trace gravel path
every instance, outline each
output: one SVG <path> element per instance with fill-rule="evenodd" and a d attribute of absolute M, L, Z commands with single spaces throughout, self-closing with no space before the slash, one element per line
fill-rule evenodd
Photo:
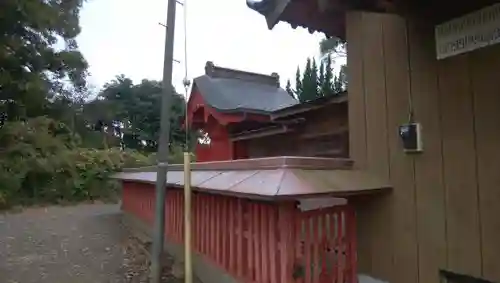
<path fill-rule="evenodd" d="M 107 283 L 142 282 L 147 272 L 147 257 L 134 255 L 139 249 L 131 247 L 131 239 L 121 223 L 121 215 L 118 205 L 98 204 L 89 204 L 67 207 L 31 208 L 16 214 L 6 214 L 0 215 L 0 282 L 5 283 L 69 283 Z M 139 258 L 145 259 L 138 263 Z M 130 265 L 133 261 L 137 266 Z"/>

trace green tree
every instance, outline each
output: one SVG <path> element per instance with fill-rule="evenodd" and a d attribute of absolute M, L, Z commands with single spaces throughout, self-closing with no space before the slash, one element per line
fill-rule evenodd
<path fill-rule="evenodd" d="M 325 66 L 323 60 L 321 60 L 320 63 L 319 71 L 318 84 L 318 95 L 320 96 L 324 96 L 323 86 L 325 83 Z"/>
<path fill-rule="evenodd" d="M 323 96 L 327 96 L 332 94 L 335 93 L 333 85 L 334 77 L 332 67 L 332 61 L 330 56 L 328 55 L 324 61 L 325 61 L 325 65 L 324 78 L 321 85 L 320 86 L 320 91 L 322 95 Z"/>
<path fill-rule="evenodd" d="M 322 39 L 319 44 L 320 53 L 323 59 L 330 67 L 326 66 L 326 71 L 329 72 L 330 79 L 325 79 L 324 83 L 325 85 L 321 88 L 324 95 L 328 95 L 341 92 L 347 90 L 347 76 L 346 65 L 344 64 L 340 66 L 340 69 L 338 74 L 334 76 L 332 72 L 332 56 L 335 58 L 345 58 L 347 55 L 347 42 L 335 37 Z"/>
<path fill-rule="evenodd" d="M 287 83 L 285 89 L 291 97 L 295 98 L 293 91 L 291 87 L 291 83 L 289 79 L 288 78 Z"/>
<path fill-rule="evenodd" d="M 346 65 L 342 65 L 340 68 L 339 74 L 336 76 L 335 76 L 333 84 L 333 93 L 339 93 L 345 91 L 347 88 L 347 67 Z"/>
<path fill-rule="evenodd" d="M 311 77 L 310 81 L 311 85 L 311 88 L 312 90 L 314 85 L 314 98 L 317 98 L 321 96 L 319 91 L 318 76 L 318 72 L 319 72 L 317 64 L 315 59 L 314 57 L 312 61 L 311 72 Z"/>
<path fill-rule="evenodd" d="M 303 90 L 301 74 L 300 69 L 301 68 L 297 67 L 296 75 L 296 79 L 295 94 L 296 98 L 300 101 L 302 101 L 301 98 L 303 94 Z"/>
<path fill-rule="evenodd" d="M 143 80 L 141 83 L 134 85 L 130 79 L 122 75 L 114 80 L 106 84 L 96 99 L 86 105 L 86 116 L 90 124 L 99 126 L 97 130 L 104 128 L 107 135 L 111 137 L 118 137 L 124 147 L 138 150 L 151 152 L 156 151 L 159 136 L 160 122 L 160 111 L 162 91 L 162 86 L 161 82 L 150 80 Z M 170 110 L 171 134 L 171 145 L 185 146 L 186 133 L 181 127 L 185 111 L 185 101 L 184 97 L 176 93 L 173 97 L 172 106 Z M 188 136 L 190 142 L 193 139 L 191 132 Z"/>
<path fill-rule="evenodd" d="M 333 37 L 329 38 L 324 38 L 324 39 L 320 41 L 319 46 L 321 56 L 332 55 L 338 56 L 340 57 L 344 57 L 347 55 L 346 50 L 346 42 L 336 37 Z"/>
<path fill-rule="evenodd" d="M 0 4 L 0 73 L 0 100 L 2 104 L 2 111 L 8 120 L 17 120 L 46 114 L 47 106 L 54 96 L 61 95 L 70 96 L 74 93 L 84 91 L 86 85 L 87 69 L 87 63 L 78 49 L 76 38 L 80 32 L 79 13 L 84 0 L 69 0 L 65 1 L 55 0 L 3 0 Z M 54 45 L 59 42 L 64 42 L 65 47 L 61 50 Z M 70 84 L 66 83 L 68 79 Z"/>
<path fill-rule="evenodd" d="M 316 98 L 317 88 L 317 74 L 313 74 L 313 66 L 312 62 L 310 58 L 307 58 L 306 65 L 303 73 L 302 80 L 302 86 L 303 90 L 302 94 L 299 98 L 300 101 L 303 102 L 312 100 Z"/>

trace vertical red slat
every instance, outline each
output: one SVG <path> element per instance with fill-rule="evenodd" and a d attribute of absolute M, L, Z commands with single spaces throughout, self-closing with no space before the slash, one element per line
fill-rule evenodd
<path fill-rule="evenodd" d="M 238 214 L 237 208 L 236 208 L 235 204 L 236 199 L 234 198 L 229 198 L 228 201 L 229 206 L 227 211 L 229 218 L 229 250 L 228 267 L 230 271 L 235 273 L 236 275 L 237 273 L 237 269 L 235 266 L 236 260 L 235 253 L 237 252 L 235 244 L 235 233 L 237 232 L 235 226 L 235 213 Z"/>
<path fill-rule="evenodd" d="M 204 194 L 198 193 L 198 202 L 199 206 L 198 210 L 199 216 L 198 231 L 199 237 L 198 235 L 199 241 L 199 253 L 203 255 L 205 255 L 204 244 L 204 240 L 206 236 L 205 232 L 204 231 L 204 226 L 206 221 L 205 219 L 206 215 L 205 210 L 206 203 Z"/>
<path fill-rule="evenodd" d="M 260 243 L 261 249 L 261 282 L 269 282 L 268 272 L 269 262 L 269 245 L 270 239 L 268 233 L 268 223 L 270 216 L 270 211 L 267 204 L 260 204 L 260 237 L 261 245 Z"/>
<path fill-rule="evenodd" d="M 172 237 L 172 240 L 176 241 L 177 239 L 175 235 L 177 227 L 177 202 L 175 199 L 175 194 L 173 191 L 170 195 L 170 200 L 171 198 L 170 204 L 172 207 L 172 228 L 170 232 L 170 237 Z"/>
<path fill-rule="evenodd" d="M 205 209 L 204 218 L 204 248 L 204 254 L 207 258 L 211 258 L 210 255 L 211 248 L 210 243 L 211 238 L 210 236 L 211 228 L 210 230 L 211 205 L 210 201 L 211 201 L 210 195 L 205 195 L 204 198 L 204 205 Z"/>
<path fill-rule="evenodd" d="M 277 257 L 276 252 L 278 248 L 278 234 L 276 233 L 277 229 L 277 210 L 275 206 L 269 208 L 270 213 L 269 218 L 268 236 L 270 240 L 269 245 L 269 271 L 270 283 L 277 283 Z"/>
<path fill-rule="evenodd" d="M 202 255 L 206 255 L 206 232 L 205 228 L 206 222 L 206 206 L 207 204 L 205 195 L 200 193 L 199 199 L 200 207 L 200 222 L 199 224 L 200 228 L 199 232 L 200 244 L 200 252 Z"/>
<path fill-rule="evenodd" d="M 280 250 L 279 259 L 279 267 L 280 277 L 279 282 L 290 282 L 293 280 L 290 280 L 291 274 L 292 259 L 291 254 L 293 254 L 293 248 L 292 237 L 293 225 L 289 225 L 294 221 L 291 215 L 291 208 L 288 203 L 281 203 L 279 206 L 278 222 L 279 220 L 278 226 L 280 227 L 279 232 L 280 243 L 279 252 Z"/>
<path fill-rule="evenodd" d="M 252 224 L 252 202 L 247 200 L 246 205 L 246 227 L 247 231 L 246 235 L 247 239 L 247 259 L 248 269 L 247 278 L 251 280 L 254 280 L 254 260 L 253 237 L 254 227 Z"/>
<path fill-rule="evenodd" d="M 206 228 L 206 238 L 207 236 L 206 242 L 207 246 L 206 247 L 206 255 L 210 260 L 214 259 L 212 257 L 212 250 L 213 252 L 212 243 L 212 237 L 213 233 L 212 228 L 213 215 L 212 210 L 213 212 L 212 201 L 212 196 L 207 194 L 206 198 L 207 198 L 206 202 L 207 210 L 206 223 L 207 221 Z"/>
<path fill-rule="evenodd" d="M 172 202 L 172 224 L 171 236 L 174 241 L 177 241 L 176 234 L 177 216 L 177 205 L 176 196 L 175 192 L 172 192 L 171 196 Z"/>
<path fill-rule="evenodd" d="M 237 218 L 237 226 L 238 232 L 236 236 L 237 236 L 237 247 L 236 251 L 237 269 L 237 274 L 239 278 L 243 278 L 244 274 L 243 273 L 244 266 L 243 257 L 243 238 L 244 234 L 243 215 L 243 207 L 242 200 L 238 199 L 236 204 L 237 206 L 237 212 L 236 216 Z"/>
<path fill-rule="evenodd" d="M 174 236 L 176 241 L 179 242 L 179 210 L 180 212 L 179 201 L 177 191 L 172 192 L 174 193 L 174 198 L 173 196 L 174 202 L 174 220 L 175 218 Z"/>
<path fill-rule="evenodd" d="M 320 215 L 320 225 L 321 229 L 320 242 L 320 260 L 321 264 L 320 271 L 322 275 L 322 278 L 328 278 L 330 282 L 333 280 L 328 273 L 327 267 L 328 257 L 329 244 L 328 241 L 329 234 L 328 233 L 328 223 L 329 215 L 328 213 L 324 213 Z"/>
<path fill-rule="evenodd" d="M 260 228 L 259 221 L 260 223 L 259 210 L 260 204 L 256 202 L 253 206 L 253 208 L 252 213 L 253 211 L 252 217 L 254 229 L 253 238 L 254 254 L 255 266 L 254 264 L 255 274 L 255 278 L 256 282 L 262 282 L 261 265 L 261 249 L 262 249 L 260 236 L 261 236 L 260 232 Z"/>
<path fill-rule="evenodd" d="M 196 207 L 197 203 L 196 202 L 196 195 L 195 195 L 191 193 L 191 236 L 192 248 L 192 252 L 196 252 L 197 250 L 197 239 L 196 226 L 198 219 L 197 220 Z"/>
<path fill-rule="evenodd" d="M 197 238 L 197 244 L 198 242 L 197 248 L 197 252 L 201 254 L 203 254 L 202 249 L 202 242 L 203 236 L 202 229 L 203 219 L 203 215 L 202 211 L 203 205 L 202 194 L 198 193 L 197 194 L 197 198 L 196 202 L 197 202 L 196 208 L 198 217 L 197 226 L 196 224 L 197 230 L 196 228 Z"/>
<path fill-rule="evenodd" d="M 211 215 L 212 217 L 211 210 L 211 196 L 206 194 L 205 199 L 205 204 L 206 208 L 205 211 L 206 211 L 205 216 L 205 231 L 204 235 L 205 239 L 205 256 L 207 256 L 207 258 L 211 259 L 211 249 L 212 251 L 211 244 Z"/>
<path fill-rule="evenodd" d="M 177 190 L 176 189 L 177 194 L 178 206 L 178 225 L 177 229 L 178 233 L 178 241 L 179 243 L 183 243 L 183 223 L 184 221 L 183 216 L 184 208 L 183 195 L 183 191 Z"/>
<path fill-rule="evenodd" d="M 319 283 L 319 277 L 320 273 L 319 266 L 320 255 L 319 251 L 320 239 L 320 214 L 316 214 L 311 218 L 312 222 L 312 227 L 313 249 L 313 260 L 311 266 L 312 264 L 313 276 L 313 282 L 315 283 Z"/>
<path fill-rule="evenodd" d="M 178 242 L 178 238 L 177 233 L 178 233 L 177 229 L 178 223 L 178 206 L 177 195 L 174 190 L 172 193 L 173 205 L 173 219 L 174 223 L 172 231 L 173 233 L 173 237 L 174 241 Z"/>
<path fill-rule="evenodd" d="M 173 212 L 172 204 L 172 200 L 171 196 L 167 190 L 165 203 L 166 207 L 165 211 L 166 213 L 165 220 L 166 218 L 165 231 L 166 237 L 169 241 L 171 238 L 171 234 L 173 222 L 172 219 L 172 210 Z M 156 202 L 155 205 L 153 206 L 156 206 Z"/>
<path fill-rule="evenodd" d="M 193 215 L 192 224 L 192 231 L 193 247 L 193 251 L 198 252 L 199 250 L 198 235 L 199 237 L 198 228 L 199 218 L 198 211 L 199 207 L 198 202 L 198 194 L 192 194 L 192 217 Z"/>
<path fill-rule="evenodd" d="M 338 270 L 339 256 L 338 251 L 339 246 L 338 243 L 339 237 L 338 212 L 334 211 L 331 216 L 332 216 L 330 220 L 332 229 L 332 237 L 333 239 L 331 247 L 333 260 L 332 261 L 332 277 L 334 278 L 334 282 L 339 282 L 338 279 Z"/>
<path fill-rule="evenodd" d="M 184 193 L 183 189 L 178 191 L 180 208 L 179 223 L 179 227 L 180 243 L 184 243 L 184 233 L 185 235 L 184 222 L 185 205 L 184 198 Z"/>
<path fill-rule="evenodd" d="M 345 274 L 346 258 L 345 254 L 347 251 L 346 252 L 345 230 L 344 232 L 345 224 L 345 210 L 340 210 L 338 214 L 339 224 L 338 222 L 339 228 L 339 259 L 338 270 L 339 278 L 339 282 L 344 282 L 345 278 Z"/>
<path fill-rule="evenodd" d="M 184 220 L 183 217 L 184 207 L 183 196 L 182 191 L 178 190 L 180 191 L 176 191 L 177 193 L 178 207 L 178 241 L 179 243 L 183 243 L 183 224 Z"/>
<path fill-rule="evenodd" d="M 216 203 L 215 212 L 216 213 L 215 220 L 216 227 L 215 230 L 215 245 L 216 249 L 215 258 L 216 262 L 220 267 L 222 262 L 221 259 L 221 219 L 222 215 L 221 214 L 222 198 L 220 197 L 215 196 L 215 205 Z"/>
<path fill-rule="evenodd" d="M 305 269 L 305 283 L 312 283 L 311 280 L 311 257 L 312 259 L 311 250 L 311 222 L 310 217 L 305 217 L 304 220 L 305 224 L 304 243 L 305 248 L 304 251 L 305 257 L 305 261 L 303 265 Z"/>
<path fill-rule="evenodd" d="M 210 247 L 211 245 L 210 253 L 210 257 L 215 263 L 216 261 L 216 233 L 215 229 L 216 225 L 216 216 L 217 218 L 216 209 L 216 197 L 212 195 L 210 197 L 210 216 L 211 214 L 210 221 Z"/>
<path fill-rule="evenodd" d="M 356 222 L 355 211 L 351 206 L 348 211 L 348 215 L 349 215 L 347 223 L 349 228 L 349 236 L 347 239 L 349 246 L 348 252 L 350 259 L 349 257 L 350 278 L 350 282 L 357 283 L 358 279 L 357 274 L 357 260 L 356 231 Z"/>
<path fill-rule="evenodd" d="M 222 200 L 222 214 L 221 212 L 222 218 L 222 223 L 221 227 L 222 233 L 222 265 L 226 270 L 230 270 L 228 262 L 228 254 L 229 236 L 229 232 L 228 225 L 229 227 L 228 212 L 228 204 L 229 198 L 227 197 L 223 197 Z"/>

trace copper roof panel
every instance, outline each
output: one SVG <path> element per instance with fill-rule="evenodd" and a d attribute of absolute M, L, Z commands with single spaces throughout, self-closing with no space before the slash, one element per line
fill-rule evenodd
<path fill-rule="evenodd" d="M 212 178 L 207 180 L 199 185 L 200 187 L 213 189 L 214 190 L 219 190 L 230 191 L 232 187 L 237 185 L 242 182 L 246 182 L 245 181 L 260 171 L 254 170 L 242 170 L 240 171 L 219 171 L 218 175 Z"/>
<path fill-rule="evenodd" d="M 285 171 L 284 169 L 279 169 L 275 170 L 260 170 L 255 174 L 241 182 L 237 184 L 229 189 L 231 192 L 241 194 L 251 194 L 263 196 L 275 196 L 278 190 Z"/>
<path fill-rule="evenodd" d="M 279 192 L 280 196 L 289 195 L 308 195 L 319 194 L 342 195 L 354 194 L 365 191 L 369 191 L 387 188 L 391 188 L 388 182 L 370 173 L 358 170 L 290 170 L 281 183 L 282 188 Z"/>
<path fill-rule="evenodd" d="M 193 187 L 197 187 L 201 186 L 206 182 L 222 174 L 222 172 L 220 171 L 199 171 L 195 173 L 196 174 L 191 173 L 191 184 Z M 183 176 L 185 172 L 181 172 Z M 184 182 L 181 183 L 184 184 Z"/>
<path fill-rule="evenodd" d="M 323 158 L 306 158 L 281 157 L 277 158 L 267 158 L 229 162 L 217 162 L 197 163 L 202 166 L 191 171 L 191 184 L 193 188 L 198 190 L 217 191 L 228 194 L 268 197 L 301 197 L 319 195 L 344 196 L 369 192 L 391 187 L 387 180 L 381 179 L 370 173 L 358 170 L 347 170 L 351 165 L 350 161 L 345 159 Z M 125 180 L 152 183 L 156 182 L 156 172 L 151 171 L 151 167 L 147 167 L 145 172 L 129 171 L 116 174 L 114 178 Z M 168 171 L 167 183 L 172 186 L 184 186 L 184 172 L 177 170 Z M 230 164 L 234 164 L 236 169 L 230 171 Z M 215 170 L 209 168 L 220 168 Z"/>

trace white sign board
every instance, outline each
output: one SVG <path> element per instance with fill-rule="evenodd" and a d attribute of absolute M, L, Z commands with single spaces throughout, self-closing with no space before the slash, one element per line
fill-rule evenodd
<path fill-rule="evenodd" d="M 446 22 L 435 27 L 435 37 L 436 43 L 437 59 L 442 59 L 498 43 L 500 42 L 500 3 L 487 7 L 459 18 Z"/>

